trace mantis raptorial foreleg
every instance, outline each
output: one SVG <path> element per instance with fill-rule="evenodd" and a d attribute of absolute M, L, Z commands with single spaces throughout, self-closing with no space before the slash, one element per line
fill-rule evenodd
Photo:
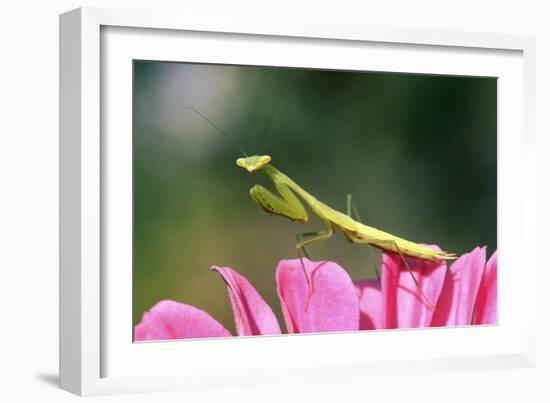
<path fill-rule="evenodd" d="M 279 188 L 279 192 L 283 197 L 278 196 L 273 193 L 261 185 L 255 185 L 250 190 L 250 194 L 253 200 L 257 202 L 267 213 L 281 215 L 297 221 L 307 221 L 307 214 L 302 205 L 294 195 L 286 188 L 287 192 L 283 193 Z M 284 187 L 284 184 L 279 187 Z"/>
<path fill-rule="evenodd" d="M 273 182 L 277 190 L 281 196 L 276 195 L 261 185 L 255 185 L 250 190 L 250 194 L 253 200 L 261 206 L 266 212 L 287 217 L 293 220 L 307 222 L 308 216 L 303 206 L 291 190 L 283 183 L 275 179 Z M 311 232 L 299 235 L 297 235 L 298 241 L 296 247 L 301 265 L 305 276 L 308 288 L 308 301 L 312 291 L 311 283 L 303 262 L 302 252 L 309 258 L 303 246 L 330 237 L 334 231 L 332 224 L 327 222 L 330 226 L 331 233 L 327 236 L 328 231 Z M 300 236 L 313 236 L 309 240 L 303 241 L 299 240 Z"/>
<path fill-rule="evenodd" d="M 256 185 L 251 188 L 249 192 L 252 199 L 262 207 L 266 212 L 283 216 L 296 221 L 307 222 L 308 220 L 308 216 L 304 207 L 300 201 L 289 187 L 279 179 L 275 178 L 272 180 L 279 195 L 273 193 L 261 185 Z"/>

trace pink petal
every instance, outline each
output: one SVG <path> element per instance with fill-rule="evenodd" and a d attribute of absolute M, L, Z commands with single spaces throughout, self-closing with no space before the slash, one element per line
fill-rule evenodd
<path fill-rule="evenodd" d="M 278 322 L 272 310 L 255 289 L 245 278 L 230 268 L 213 266 L 212 269 L 221 275 L 227 286 L 228 291 L 233 311 L 237 333 L 242 336 L 277 334 L 281 333 Z"/>
<path fill-rule="evenodd" d="M 382 329 L 384 326 L 384 316 L 385 312 L 383 308 L 381 286 L 381 282 L 378 280 L 363 280 L 355 283 L 355 287 L 358 295 L 359 301 L 360 316 L 359 329 L 364 330 Z"/>
<path fill-rule="evenodd" d="M 474 313 L 474 324 L 496 324 L 497 318 L 497 252 L 496 250 L 489 260 L 484 271 L 478 293 Z"/>
<path fill-rule="evenodd" d="M 355 289 L 351 279 L 344 269 L 334 262 L 314 262 L 304 258 L 303 262 L 312 286 L 312 292 L 308 293 L 308 285 L 299 259 L 289 260 L 282 260 L 277 267 L 277 288 L 288 333 L 298 333 L 359 330 L 359 303 Z"/>
<path fill-rule="evenodd" d="M 206 312 L 192 306 L 169 300 L 162 300 L 155 305 L 147 312 L 145 312 L 139 324 L 134 327 L 134 341 L 159 340 L 216 337 L 226 337 L 231 335 L 221 324 L 214 319 Z"/>
<path fill-rule="evenodd" d="M 381 276 L 381 286 L 385 311 L 385 328 L 404 328 L 425 327 L 431 324 L 435 304 L 439 297 L 444 281 L 447 265 L 443 262 L 436 263 L 421 259 L 406 258 L 410 268 L 410 273 L 399 254 L 383 252 Z M 435 250 L 441 250 L 436 246 L 428 246 Z M 414 282 L 411 273 L 415 276 L 418 286 Z"/>
<path fill-rule="evenodd" d="M 471 324 L 474 306 L 484 268 L 486 255 L 486 247 L 481 248 L 477 247 L 471 252 L 463 255 L 451 265 L 448 271 L 432 322 L 432 326 L 458 326 Z"/>

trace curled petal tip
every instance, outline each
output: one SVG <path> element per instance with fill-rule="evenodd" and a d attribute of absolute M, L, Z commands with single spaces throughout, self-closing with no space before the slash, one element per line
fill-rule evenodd
<path fill-rule="evenodd" d="M 276 318 L 271 309 L 252 285 L 247 279 L 231 268 L 227 267 L 212 266 L 212 270 L 218 273 L 226 284 L 234 316 L 237 333 L 241 336 L 247 336 L 267 334 L 280 334 L 281 332 Z"/>

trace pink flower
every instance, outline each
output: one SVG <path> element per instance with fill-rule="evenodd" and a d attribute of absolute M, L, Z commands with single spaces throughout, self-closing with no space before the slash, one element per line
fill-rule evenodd
<path fill-rule="evenodd" d="M 385 328 L 385 313 L 382 296 L 381 283 L 379 280 L 363 280 L 355 283 L 357 292 L 359 298 L 360 314 L 360 330 L 368 330 L 381 329 Z"/>
<path fill-rule="evenodd" d="M 304 265 L 313 290 L 309 295 L 307 282 L 299 259 L 280 261 L 276 273 L 277 289 L 281 303 L 286 327 L 289 333 L 296 333 L 359 330 L 359 303 L 353 282 L 344 269 L 332 262 L 314 262 L 303 258 Z M 178 302 L 165 300 L 158 303 L 149 311 L 144 314 L 139 324 L 135 326 L 134 336 L 136 341 L 213 337 L 226 337 L 232 334 L 207 313 L 197 308 Z M 279 324 L 272 310 L 251 284 L 242 276 L 231 268 L 214 266 L 212 269 L 220 275 L 226 284 L 233 313 L 237 335 L 242 336 L 276 334 L 281 334 Z"/>
<path fill-rule="evenodd" d="M 410 273 L 398 254 L 383 253 L 381 280 L 368 280 L 355 283 L 360 302 L 361 322 L 360 330 L 399 328 L 410 328 L 434 326 L 456 326 L 474 324 L 496 324 L 496 315 L 497 297 L 496 293 L 497 251 L 485 265 L 486 248 L 475 248 L 472 252 L 463 255 L 447 269 L 445 263 L 432 263 L 422 260 L 407 258 L 411 271 Z"/>
<path fill-rule="evenodd" d="M 299 333 L 359 330 L 359 303 L 353 283 L 346 271 L 334 262 L 314 262 L 307 259 L 303 259 L 307 274 L 311 283 L 311 294 L 309 293 L 306 279 L 299 259 L 281 261 L 276 270 L 277 288 L 288 333 Z"/>
<path fill-rule="evenodd" d="M 280 261 L 276 271 L 277 292 L 281 303 L 284 320 L 288 333 L 300 333 L 464 325 L 496 323 L 497 291 L 497 252 L 485 263 L 486 248 L 475 248 L 472 252 L 464 254 L 448 268 L 445 262 L 438 263 L 408 258 L 409 271 L 398 254 L 384 253 L 382 259 L 381 280 L 365 280 L 353 283 L 346 271 L 334 262 L 315 262 L 304 258 L 305 274 L 299 259 Z M 159 302 L 144 314 L 134 333 L 136 341 L 216 337 L 228 337 L 232 334 L 207 313 L 195 307 L 174 301 L 165 300 Z M 269 335 L 282 333 L 279 323 L 273 311 L 248 280 L 231 268 L 213 266 L 212 270 L 218 273 L 226 284 L 235 322 L 236 334 L 240 336 Z"/>
<path fill-rule="evenodd" d="M 447 272 L 440 297 L 439 298 L 432 322 L 432 326 L 459 326 L 471 324 L 474 307 L 485 265 L 486 255 L 486 248 L 481 248 L 477 247 L 472 252 L 464 254 L 460 257 L 452 264 Z"/>
<path fill-rule="evenodd" d="M 212 337 L 221 337 L 230 336 L 230 333 L 218 322 L 207 313 L 195 307 L 181 303 L 169 300 L 162 300 L 152 307 L 150 311 L 145 312 L 139 324 L 134 327 L 134 341 L 161 340 Z"/>
<path fill-rule="evenodd" d="M 280 334 L 281 332 L 278 322 L 272 310 L 255 289 L 245 278 L 230 268 L 213 266 L 212 270 L 218 272 L 226 283 L 233 312 L 237 334 L 240 336 L 245 336 L 273 334 Z"/>
<path fill-rule="evenodd" d="M 496 250 L 489 260 L 484 270 L 481 281 L 474 309 L 474 319 L 473 323 L 477 325 L 482 324 L 496 324 L 497 320 L 497 262 L 498 258 Z"/>
<path fill-rule="evenodd" d="M 446 262 L 434 263 L 424 260 L 407 258 L 411 271 L 408 270 L 399 254 L 384 253 L 382 260 L 381 280 L 382 298 L 384 309 L 384 318 L 385 328 L 409 328 L 430 326 L 434 312 L 433 308 L 441 292 L 446 272 Z M 439 248 L 431 246 L 434 250 Z"/>

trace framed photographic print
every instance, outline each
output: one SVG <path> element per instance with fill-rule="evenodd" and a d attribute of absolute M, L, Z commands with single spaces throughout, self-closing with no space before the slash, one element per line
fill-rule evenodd
<path fill-rule="evenodd" d="M 528 366 L 531 361 L 533 324 L 527 315 L 532 299 L 526 297 L 533 289 L 526 235 L 534 223 L 527 207 L 533 198 L 529 162 L 534 40 L 527 36 L 344 26 L 336 24 L 262 24 L 245 21 L 231 25 L 161 14 L 96 8 L 74 10 L 61 16 L 61 145 L 60 381 L 63 388 L 79 394 L 98 394 L 287 381 L 305 368 L 310 378 L 360 376 L 382 371 L 391 373 Z"/>

